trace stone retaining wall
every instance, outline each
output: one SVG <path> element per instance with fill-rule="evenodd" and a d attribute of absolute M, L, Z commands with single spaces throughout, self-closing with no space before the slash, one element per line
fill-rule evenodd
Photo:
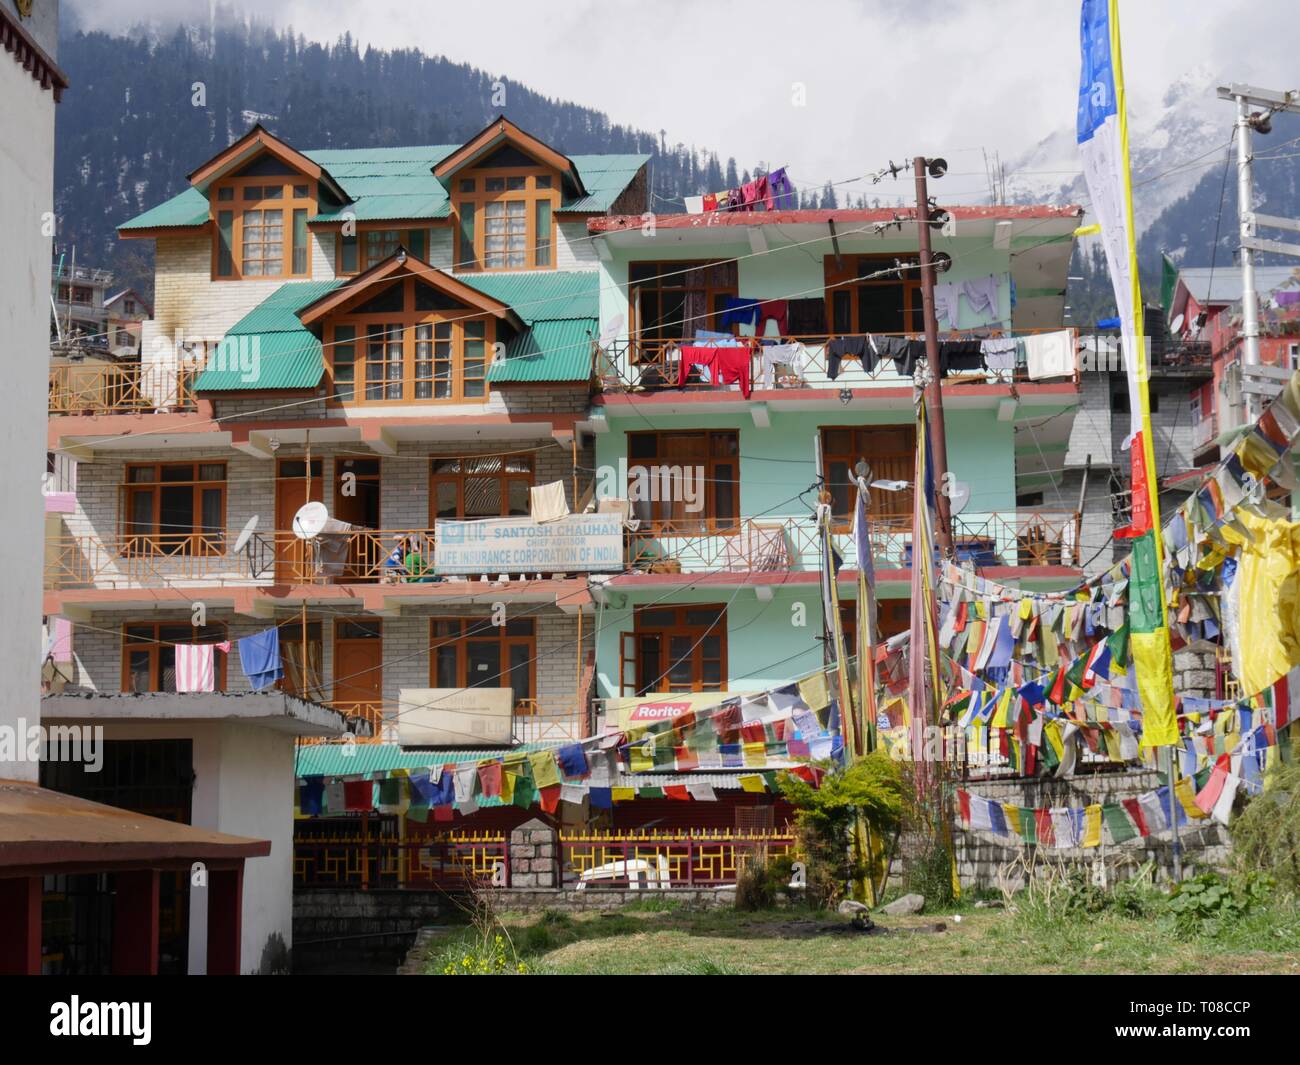
<path fill-rule="evenodd" d="M 1095 848 L 1062 848 L 1027 845 L 988 832 L 968 830 L 957 824 L 955 834 L 958 873 L 963 886 L 980 889 L 1000 887 L 1000 876 L 1012 887 L 1023 885 L 1024 871 L 1019 859 L 1087 868 L 1095 876 L 1109 882 L 1126 879 L 1145 862 L 1154 862 L 1159 877 L 1171 877 L 1173 866 L 1172 840 L 1169 832 L 1116 846 L 1104 844 Z M 982 798 L 1033 808 L 1115 802 L 1143 794 L 1160 786 L 1154 771 L 1083 775 L 1064 780 L 971 781 L 961 786 Z M 1180 826 L 1179 838 L 1184 876 L 1226 866 L 1230 850 L 1227 829 L 1213 821 Z"/>

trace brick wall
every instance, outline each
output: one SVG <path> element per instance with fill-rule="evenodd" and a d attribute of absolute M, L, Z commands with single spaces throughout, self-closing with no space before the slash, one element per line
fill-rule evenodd
<path fill-rule="evenodd" d="M 275 462 L 231 449 L 149 450 L 96 452 L 96 461 L 79 462 L 75 509 L 63 519 L 68 537 L 95 538 L 108 549 L 116 542 L 124 518 L 121 485 L 125 483 L 127 465 L 136 462 L 189 461 L 227 463 L 226 521 L 228 553 L 238 532 L 253 515 L 259 516 L 259 532 L 266 537 L 275 530 Z M 527 440 L 467 442 L 461 445 L 414 443 L 395 456 L 379 457 L 381 482 L 380 525 L 391 530 L 424 529 L 430 527 L 429 474 L 432 456 L 533 450 L 535 484 L 562 481 L 570 508 L 575 509 L 572 449 L 547 437 Z M 270 572 L 259 581 L 250 580 L 246 560 L 231 558 L 229 567 L 205 560 L 198 571 L 190 558 L 150 559 L 151 571 L 185 584 L 274 583 Z M 359 446 L 331 444 L 312 447 L 313 458 L 322 458 L 326 503 L 332 509 L 335 485 L 343 472 L 342 462 L 364 452 Z M 108 552 L 95 556 L 96 567 L 103 575 L 99 586 L 125 586 L 130 573 Z M 579 449 L 579 494 L 591 482 L 595 451 L 589 446 Z M 303 458 L 303 449 L 281 447 L 277 458 Z M 78 543 L 79 551 L 96 552 L 94 545 Z"/>
<path fill-rule="evenodd" d="M 461 617 L 488 620 L 491 606 L 470 607 L 455 603 L 439 608 L 413 609 L 399 617 L 382 618 L 382 692 L 391 740 L 396 740 L 395 719 L 401 690 L 433 687 L 430 672 L 431 617 Z M 537 634 L 535 670 L 536 696 L 541 717 L 569 718 L 574 710 L 578 680 L 577 617 L 550 604 L 506 602 L 506 618 L 533 618 Z M 122 625 L 135 622 L 188 623 L 191 615 L 187 609 L 149 610 L 96 610 L 88 621 L 74 625 L 75 682 L 86 689 L 107 692 L 122 691 Z M 206 613 L 209 625 L 225 625 L 228 638 L 234 641 L 298 617 L 297 609 L 285 606 L 277 618 L 255 618 L 237 614 L 230 609 L 213 607 Z M 309 623 L 322 622 L 323 680 L 326 699 L 333 698 L 334 658 L 333 623 L 351 612 L 337 606 L 309 608 Z M 226 674 L 226 691 L 237 692 L 252 690 L 238 663 L 237 649 L 232 647 Z M 592 651 L 591 623 L 584 626 L 583 655 Z"/>

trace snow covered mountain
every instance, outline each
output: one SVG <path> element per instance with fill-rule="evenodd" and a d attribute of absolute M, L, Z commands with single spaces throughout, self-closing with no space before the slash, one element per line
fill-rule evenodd
<path fill-rule="evenodd" d="M 1221 81 L 1208 67 L 1194 67 L 1168 88 L 1160 102 L 1130 99 L 1130 145 L 1135 187 L 1135 222 L 1141 233 L 1169 206 L 1192 191 L 1202 177 L 1222 161 L 1236 114 L 1230 104 L 1219 100 L 1214 91 Z M 1088 198 L 1080 168 L 1074 129 L 1069 127 L 1056 131 L 1007 167 L 1007 197 L 1012 202 L 1070 202 L 1087 204 Z"/>

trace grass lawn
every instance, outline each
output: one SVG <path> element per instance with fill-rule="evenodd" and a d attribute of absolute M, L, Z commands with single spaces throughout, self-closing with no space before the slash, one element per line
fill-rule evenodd
<path fill-rule="evenodd" d="M 1001 910 L 964 907 L 956 911 L 876 921 L 888 934 L 870 936 L 852 929 L 845 917 L 799 909 L 762 913 L 623 910 L 615 913 L 501 915 L 518 958 L 532 974 L 645 974 L 1060 973 L 1300 973 L 1300 913 L 1290 908 L 1254 912 L 1217 936 L 1183 938 L 1157 930 L 1154 922 L 1111 915 L 1048 920 Z M 453 930 L 430 944 L 426 972 L 440 973 L 464 953 L 469 936 Z"/>

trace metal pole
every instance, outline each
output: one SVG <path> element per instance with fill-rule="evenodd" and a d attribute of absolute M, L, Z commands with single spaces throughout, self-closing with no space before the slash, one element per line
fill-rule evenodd
<path fill-rule="evenodd" d="M 1236 95 L 1237 119 L 1236 124 L 1239 232 L 1240 236 L 1240 261 L 1242 284 L 1242 365 L 1248 369 L 1260 365 L 1258 302 L 1256 287 L 1253 249 L 1247 244 L 1255 235 L 1253 208 L 1252 141 L 1248 100 L 1245 96 Z M 1259 417 L 1259 397 L 1251 393 L 1245 393 L 1246 423 L 1251 424 Z"/>
<path fill-rule="evenodd" d="M 925 157 L 918 156 L 913 159 L 917 201 L 917 220 L 925 341 L 929 376 L 926 384 L 927 402 L 929 408 L 930 446 L 936 489 L 936 541 L 944 557 L 951 559 L 954 555 L 949 501 L 946 492 L 948 468 L 939 352 L 938 328 L 934 302 L 934 272 L 931 257 L 928 194 Z M 913 491 L 923 491 L 925 486 L 915 485 Z"/>
<path fill-rule="evenodd" d="M 1170 799 L 1169 808 L 1169 814 L 1171 829 L 1173 875 L 1175 884 L 1181 882 L 1182 873 L 1177 811 L 1178 811 L 1178 801 L 1174 792 L 1175 778 L 1175 767 L 1173 747 L 1166 747 L 1164 751 L 1166 759 L 1166 773 Z"/>

